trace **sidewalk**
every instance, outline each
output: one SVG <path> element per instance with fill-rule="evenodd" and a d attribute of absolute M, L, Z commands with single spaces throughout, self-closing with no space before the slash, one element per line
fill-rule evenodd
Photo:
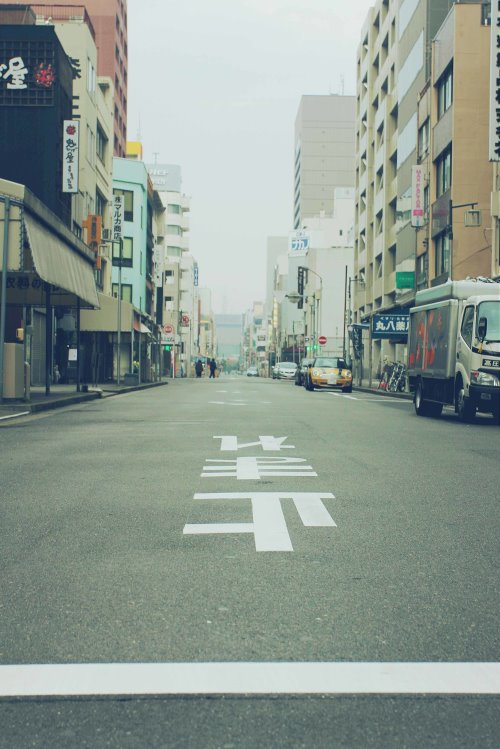
<path fill-rule="evenodd" d="M 169 380 L 165 379 L 161 381 L 130 386 L 113 383 L 107 383 L 96 387 L 88 386 L 88 391 L 76 392 L 76 384 L 59 384 L 51 386 L 49 395 L 45 395 L 45 386 L 35 386 L 31 388 L 31 401 L 17 400 L 7 401 L 0 405 L 0 420 L 63 407 L 100 398 L 167 385 Z"/>
<path fill-rule="evenodd" d="M 373 377 L 370 387 L 369 379 L 363 378 L 361 385 L 357 385 L 354 381 L 353 386 L 353 391 L 365 392 L 370 393 L 375 393 L 382 396 L 402 399 L 407 400 L 413 400 L 413 394 L 408 392 L 389 392 L 382 388 L 379 388 L 379 381 Z"/>

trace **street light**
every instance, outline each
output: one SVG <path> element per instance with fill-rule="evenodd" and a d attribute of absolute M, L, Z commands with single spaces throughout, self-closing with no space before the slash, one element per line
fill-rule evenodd
<path fill-rule="evenodd" d="M 319 279 L 320 285 L 319 290 L 317 290 L 312 294 L 313 302 L 313 323 L 312 328 L 313 336 L 312 334 L 313 342 L 313 354 L 314 352 L 314 347 L 316 344 L 316 340 L 318 336 L 318 332 L 321 332 L 321 305 L 322 293 L 323 279 L 316 271 L 304 266 L 299 266 L 306 274 L 311 273 Z M 307 285 L 308 278 L 307 277 L 306 283 Z M 317 310 L 316 307 L 316 302 L 317 304 Z"/>

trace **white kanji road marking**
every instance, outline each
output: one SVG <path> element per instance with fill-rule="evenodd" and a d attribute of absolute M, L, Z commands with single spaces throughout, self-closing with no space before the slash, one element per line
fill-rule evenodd
<path fill-rule="evenodd" d="M 273 451 L 280 451 L 284 449 L 294 449 L 295 445 L 285 445 L 283 444 L 287 437 L 275 437 L 271 435 L 259 436 L 259 440 L 255 442 L 241 443 L 239 445 L 237 436 L 231 436 L 226 435 L 222 436 L 214 436 L 214 439 L 220 439 L 221 441 L 220 451 L 237 451 L 248 447 L 261 446 L 263 450 L 268 452 Z"/>
<path fill-rule="evenodd" d="M 207 478 L 222 477 L 227 478 L 231 477 L 240 480 L 256 480 L 268 477 L 317 477 L 317 474 L 310 465 L 304 465 L 305 459 L 272 456 L 274 457 L 240 457 L 231 460 L 209 459 L 205 462 L 216 465 L 205 465 L 201 478 Z"/>
<path fill-rule="evenodd" d="M 336 527 L 336 524 L 324 505 L 322 500 L 335 498 L 332 493 L 318 492 L 293 492 L 282 491 L 278 492 L 217 493 L 195 494 L 194 500 L 222 500 L 238 501 L 251 500 L 253 523 L 186 524 L 183 530 L 183 535 L 197 535 L 253 533 L 255 542 L 256 551 L 294 551 L 281 504 L 281 499 L 292 499 L 304 527 Z"/>

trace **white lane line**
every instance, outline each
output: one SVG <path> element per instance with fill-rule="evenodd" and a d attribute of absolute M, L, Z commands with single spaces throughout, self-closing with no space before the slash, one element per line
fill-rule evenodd
<path fill-rule="evenodd" d="M 146 663 L 15 665 L 0 666 L 0 697 L 115 695 L 216 694 L 472 694 L 494 695 L 500 692 L 500 663 L 445 663 L 441 662 L 409 663 L 304 662 L 300 663 L 273 662 L 223 662 L 219 663 Z"/>
<path fill-rule="evenodd" d="M 0 421 L 5 420 L 11 419 L 30 414 L 32 412 L 28 411 L 24 411 L 26 412 L 21 412 L 14 414 L 8 415 L 1 417 L 0 416 Z"/>

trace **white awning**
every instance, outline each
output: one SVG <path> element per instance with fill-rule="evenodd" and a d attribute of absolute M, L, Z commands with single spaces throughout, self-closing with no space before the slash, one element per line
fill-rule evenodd
<path fill-rule="evenodd" d="M 30 214 L 25 213 L 24 219 L 31 252 L 36 273 L 43 281 L 73 294 L 92 307 L 98 308 L 99 304 L 92 265 L 76 252 L 62 239 L 48 229 Z"/>

